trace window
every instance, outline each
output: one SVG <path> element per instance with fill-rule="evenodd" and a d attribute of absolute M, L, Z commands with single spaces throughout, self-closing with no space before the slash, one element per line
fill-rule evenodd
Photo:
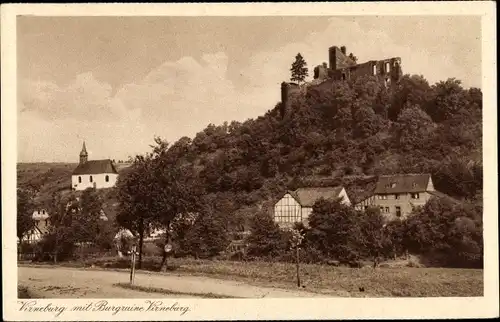
<path fill-rule="evenodd" d="M 401 207 L 400 206 L 396 206 L 396 216 L 399 217 L 401 216 Z"/>
<path fill-rule="evenodd" d="M 390 208 L 389 207 L 385 207 L 385 213 L 389 213 L 390 212 Z"/>
<path fill-rule="evenodd" d="M 82 179 L 80 175 L 78 178 L 78 182 L 81 183 L 82 181 Z"/>
<path fill-rule="evenodd" d="M 387 200 L 387 195 L 380 195 L 378 196 L 379 200 Z"/>
<path fill-rule="evenodd" d="M 375 65 L 374 64 L 372 68 L 373 74 L 373 75 L 377 75 L 377 66 Z"/>
<path fill-rule="evenodd" d="M 399 194 L 395 194 L 394 197 L 394 199 L 400 199 L 400 198 Z"/>
<path fill-rule="evenodd" d="M 364 210 L 366 211 L 369 207 L 368 206 L 364 206 Z"/>
<path fill-rule="evenodd" d="M 108 182 L 109 182 L 109 177 L 107 174 L 105 177 L 105 181 Z"/>
<path fill-rule="evenodd" d="M 386 62 L 385 67 L 387 68 L 385 68 L 387 73 L 391 72 L 390 71 L 390 62 Z"/>
<path fill-rule="evenodd" d="M 342 80 L 346 80 L 346 74 L 344 73 L 342 73 Z"/>
<path fill-rule="evenodd" d="M 45 214 L 45 210 L 42 210 L 42 214 Z"/>
<path fill-rule="evenodd" d="M 413 189 L 414 188 L 418 186 L 417 185 L 414 181 L 412 184 Z"/>
<path fill-rule="evenodd" d="M 412 193 L 412 199 L 419 199 L 419 193 Z"/>
<path fill-rule="evenodd" d="M 384 207 L 380 207 L 380 212 L 383 213 L 384 211 Z"/>
<path fill-rule="evenodd" d="M 89 178 L 90 182 L 93 182 L 93 177 L 91 175 Z"/>
<path fill-rule="evenodd" d="M 392 182 L 391 184 L 391 188 L 395 188 L 396 187 L 396 183 Z"/>

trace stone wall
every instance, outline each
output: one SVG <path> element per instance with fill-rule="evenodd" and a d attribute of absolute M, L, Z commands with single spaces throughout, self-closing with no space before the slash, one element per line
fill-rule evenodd
<path fill-rule="evenodd" d="M 353 80 L 358 77 L 376 75 L 387 86 L 395 86 L 402 76 L 401 57 L 386 58 L 388 59 L 370 61 L 360 64 L 355 62 L 346 55 L 347 49 L 343 46 L 340 48 L 336 46 L 329 47 L 329 66 L 325 63 L 314 68 L 314 78 L 311 82 L 300 85 L 293 83 L 282 82 L 281 87 L 281 114 L 283 117 L 292 105 L 294 99 L 307 93 L 308 88 L 323 88 L 327 86 L 332 86 L 332 83 L 336 81 Z"/>
<path fill-rule="evenodd" d="M 281 85 L 281 100 L 282 104 L 281 109 L 281 114 L 283 117 L 290 108 L 294 100 L 301 96 L 305 96 L 307 89 L 307 84 L 300 85 L 295 83 L 291 83 L 283 82 Z"/>

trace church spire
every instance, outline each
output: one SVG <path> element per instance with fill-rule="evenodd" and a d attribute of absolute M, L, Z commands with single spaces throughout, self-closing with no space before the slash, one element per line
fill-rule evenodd
<path fill-rule="evenodd" d="M 86 163 L 88 159 L 88 154 L 86 148 L 85 142 L 84 140 L 82 149 L 80 153 L 80 164 Z"/>

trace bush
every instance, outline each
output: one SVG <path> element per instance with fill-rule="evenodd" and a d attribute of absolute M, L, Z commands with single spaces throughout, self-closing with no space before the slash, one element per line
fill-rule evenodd
<path fill-rule="evenodd" d="M 482 212 L 482 206 L 471 204 L 455 202 L 451 199 L 443 198 L 437 199 L 433 198 L 423 207 L 417 210 L 405 223 L 406 228 L 404 242 L 410 252 L 422 255 L 423 260 L 427 261 L 429 266 L 461 267 L 466 268 L 483 268 Z"/>
<path fill-rule="evenodd" d="M 212 258 L 216 256 L 224 250 L 225 250 L 229 243 L 226 229 L 224 225 L 223 219 L 221 216 L 210 214 L 205 214 L 195 222 L 194 226 L 187 232 L 186 239 L 186 253 L 198 258 Z"/>
<path fill-rule="evenodd" d="M 279 256 L 287 247 L 287 240 L 283 233 L 270 215 L 265 212 L 259 212 L 252 219 L 250 234 L 246 240 L 248 244 L 247 254 L 250 256 L 261 257 L 272 257 Z"/>
<path fill-rule="evenodd" d="M 349 261 L 358 259 L 361 254 L 359 241 L 362 236 L 358 216 L 352 207 L 342 204 L 339 200 L 329 201 L 320 198 L 313 206 L 313 211 L 309 218 L 310 229 L 306 234 L 306 243 L 311 247 L 316 249 L 322 253 L 325 258 Z"/>

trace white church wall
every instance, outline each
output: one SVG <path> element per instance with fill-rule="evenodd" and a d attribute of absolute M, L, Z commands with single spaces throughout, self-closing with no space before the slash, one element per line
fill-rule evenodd
<path fill-rule="evenodd" d="M 72 175 L 72 188 L 76 190 L 84 190 L 88 188 L 93 188 L 95 183 L 95 188 L 97 189 L 114 187 L 118 178 L 118 174 L 109 173 L 107 174 L 94 174 L 90 175 L 86 174 L 78 175 Z M 106 181 L 106 176 L 108 176 L 108 181 Z M 79 179 L 79 178 L 81 178 L 81 183 Z M 92 176 L 92 181 L 90 180 Z"/>

